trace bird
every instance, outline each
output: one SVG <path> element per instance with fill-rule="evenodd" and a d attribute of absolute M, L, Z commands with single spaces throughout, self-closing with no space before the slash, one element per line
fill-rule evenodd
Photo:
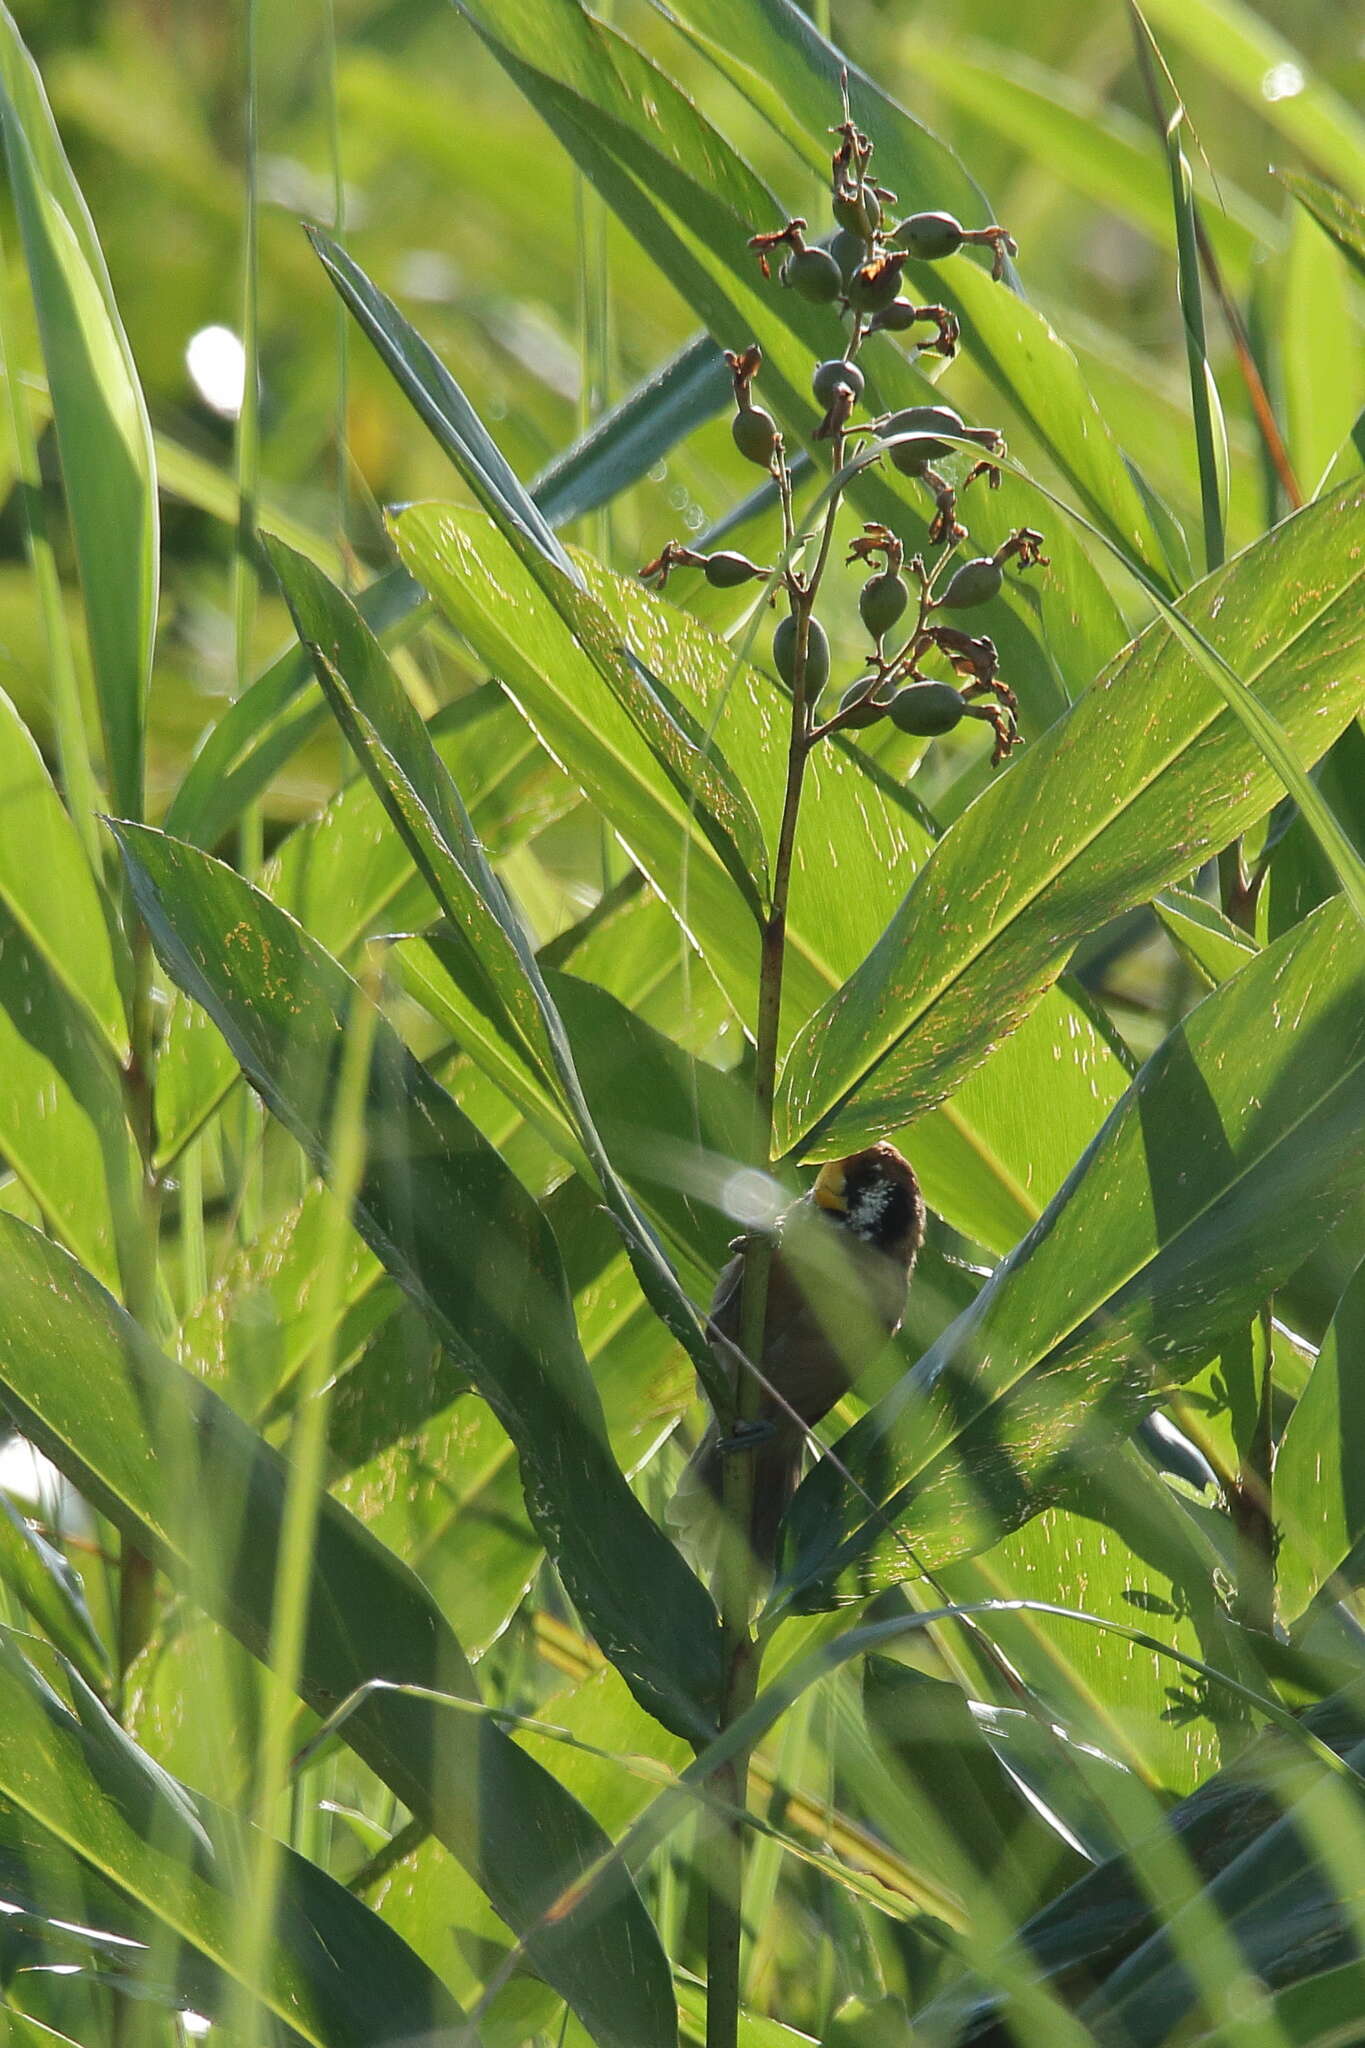
<path fill-rule="evenodd" d="M 808 1429 L 820 1421 L 873 1361 L 900 1323 L 916 1258 L 925 1234 L 925 1206 L 913 1167 L 894 1146 L 885 1141 L 822 1166 L 812 1187 L 777 1218 L 759 1368 L 787 1405 L 762 1391 L 756 1423 L 723 1448 L 721 1428 L 713 1416 L 669 1504 L 668 1518 L 699 1555 L 716 1523 L 726 1455 L 749 1455 L 755 1461 L 750 1546 L 759 1563 L 770 1570 L 776 1557 L 778 1527 L 800 1476 Z M 745 1240 L 738 1239 L 735 1255 L 720 1273 L 709 1311 L 708 1326 L 733 1381 L 741 1320 Z"/>

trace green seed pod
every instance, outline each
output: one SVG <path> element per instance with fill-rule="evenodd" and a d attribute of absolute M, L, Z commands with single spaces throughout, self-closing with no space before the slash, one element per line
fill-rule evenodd
<path fill-rule="evenodd" d="M 892 693 L 879 690 L 864 702 L 847 722 L 850 728 L 862 728 L 876 722 L 888 714 Z M 862 698 L 867 687 L 867 677 L 856 680 L 844 693 L 840 699 L 839 712 L 846 713 Z"/>
<path fill-rule="evenodd" d="M 892 238 L 897 245 L 905 249 L 915 260 L 937 262 L 954 254 L 963 244 L 964 232 L 958 221 L 948 213 L 927 212 L 912 215 L 898 225 Z"/>
<path fill-rule="evenodd" d="M 891 719 L 900 731 L 914 736 L 935 737 L 951 731 L 966 713 L 961 694 L 948 683 L 930 682 L 909 685 L 896 694 L 889 708 Z"/>
<path fill-rule="evenodd" d="M 758 407 L 750 407 L 737 412 L 732 422 L 732 437 L 739 452 L 749 460 L 767 469 L 772 461 L 777 435 L 776 423 L 768 412 Z"/>
<path fill-rule="evenodd" d="M 863 185 L 860 194 L 839 193 L 834 196 L 832 206 L 834 217 L 839 226 L 865 238 L 875 233 L 882 221 L 882 206 L 875 189 L 869 185 Z"/>
<path fill-rule="evenodd" d="M 833 303 L 843 291 L 843 279 L 837 260 L 824 249 L 808 248 L 792 254 L 784 264 L 779 274 L 782 282 L 810 302 L 820 304 Z"/>
<path fill-rule="evenodd" d="M 838 386 L 843 385 L 850 389 L 855 400 L 862 394 L 865 379 L 862 370 L 854 363 L 839 359 L 831 359 L 818 364 L 812 375 L 812 393 L 821 406 L 827 407 L 833 402 Z"/>
<path fill-rule="evenodd" d="M 704 574 L 708 583 L 718 588 L 732 588 L 763 577 L 765 572 L 740 554 L 723 551 L 710 555 L 704 565 Z"/>
<path fill-rule="evenodd" d="M 1003 583 L 1003 571 L 991 557 L 981 557 L 964 562 L 955 572 L 937 603 L 943 608 L 952 609 L 968 608 L 988 602 L 999 594 Z"/>
<path fill-rule="evenodd" d="M 880 310 L 875 321 L 876 328 L 881 331 L 894 332 L 906 331 L 916 323 L 920 310 L 908 298 L 896 297 L 891 303 Z"/>
<path fill-rule="evenodd" d="M 859 598 L 859 610 L 864 625 L 878 642 L 895 626 L 907 607 L 909 596 L 907 585 L 901 576 L 889 569 L 873 576 L 862 588 Z"/>
<path fill-rule="evenodd" d="M 832 237 L 828 252 L 839 269 L 842 287 L 846 287 L 853 274 L 866 261 L 866 246 L 862 235 L 847 229 L 842 229 Z"/>
<path fill-rule="evenodd" d="M 962 434 L 964 424 L 959 415 L 950 408 L 937 406 L 911 407 L 892 415 L 879 431 L 887 437 L 914 432 Z M 927 465 L 943 459 L 954 452 L 951 444 L 936 440 L 921 440 L 902 444 L 888 450 L 892 464 L 900 473 L 910 476 L 921 476 Z"/>
<path fill-rule="evenodd" d="M 805 687 L 807 700 L 813 703 L 828 681 L 830 672 L 830 650 L 828 638 L 820 622 L 812 617 L 809 622 L 806 653 Z M 778 674 L 789 687 L 793 686 L 797 647 L 797 620 L 794 614 L 789 613 L 780 620 L 774 634 L 772 652 Z"/>
<path fill-rule="evenodd" d="M 849 304 L 855 311 L 875 314 L 886 308 L 896 299 L 901 279 L 901 263 L 883 258 L 879 258 L 872 263 L 859 267 L 849 280 L 846 288 Z"/>

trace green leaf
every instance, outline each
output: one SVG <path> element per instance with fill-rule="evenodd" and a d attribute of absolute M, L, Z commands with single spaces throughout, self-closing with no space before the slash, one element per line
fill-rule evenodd
<path fill-rule="evenodd" d="M 96 1690 L 103 1693 L 111 1677 L 110 1658 L 89 1614 L 80 1580 L 61 1552 L 29 1525 L 6 1494 L 0 1492 L 0 1577 L 52 1643 Z"/>
<path fill-rule="evenodd" d="M 143 786 L 143 730 L 156 617 L 158 541 L 155 465 L 146 406 L 89 215 L 64 155 L 38 73 L 8 10 L 0 7 L 0 110 L 11 183 L 37 312 L 89 632 L 89 642 L 114 797 L 122 811 L 140 816 Z"/>
<path fill-rule="evenodd" d="M 1090 84 L 1040 63 L 1003 40 L 946 42 L 938 22 L 907 31 L 906 44 L 918 61 L 932 66 L 934 91 L 1022 152 L 1034 166 L 1045 166 L 1050 183 L 1061 180 L 1078 198 L 1123 218 L 1164 249 L 1170 230 L 1170 191 L 1149 128 L 1115 100 L 1101 98 Z M 1259 247 L 1274 247 L 1280 236 L 1275 216 L 1231 184 L 1220 164 L 1217 180 L 1198 164 L 1193 170 L 1201 198 L 1210 200 L 1206 225 L 1218 258 L 1244 277 Z M 1026 242 L 1022 252 L 1026 266 L 1033 249 Z M 1075 216 L 1069 198 L 1061 202 Z"/>
<path fill-rule="evenodd" d="M 829 1157 L 895 1128 L 945 1095 L 1030 1008 L 1054 979 L 1076 939 L 1183 875 L 1251 824 L 1274 800 L 1277 782 L 1259 749 L 1164 623 L 1151 626 L 1021 760 L 1017 759 L 939 843 L 871 954 L 799 1037 L 788 1058 L 777 1112 L 781 1144 Z M 1362 492 L 1357 484 L 1298 513 L 1182 600 L 1192 625 L 1215 632 L 1220 651 L 1251 678 L 1261 707 L 1281 722 L 1307 765 L 1318 758 L 1357 711 L 1365 693 L 1353 653 L 1362 633 Z"/>
<path fill-rule="evenodd" d="M 110 920 L 71 820 L 51 780 L 37 745 L 7 695 L 0 691 L 0 899 L 51 975 L 95 1023 L 117 1061 L 128 1059 L 128 1039 L 120 972 L 125 963 L 116 959 Z"/>
<path fill-rule="evenodd" d="M 118 1288 L 123 1260 L 135 1256 L 142 1183 L 141 1162 L 127 1115 L 121 1078 L 106 1037 L 99 1031 L 84 1003 L 78 1003 L 52 974 L 43 955 L 0 902 L 0 1151 L 42 1209 L 53 1232 L 109 1286 Z"/>
<path fill-rule="evenodd" d="M 67 1856 L 97 1874 L 102 1890 L 123 1906 L 123 1925 L 156 1954 L 155 1970 L 165 1967 L 165 1936 L 183 1950 L 177 1974 L 211 2013 L 224 2002 L 223 1980 L 238 1975 L 233 1884 L 247 1849 L 247 1831 L 208 1801 L 196 1800 L 139 1750 L 75 1675 L 68 1674 L 75 1714 L 10 1644 L 0 1640 L 0 1793 L 50 1839 L 40 1870 Z M 459 2027 L 464 2015 L 439 1982 L 378 1918 L 315 1865 L 283 1849 L 279 1909 L 272 1925 L 268 1979 L 257 1987 L 263 2005 L 314 2048 L 392 2048 L 432 2029 Z M 55 1871 L 45 1907 L 56 1912 L 64 1881 Z M 136 1962 L 127 1966 L 136 1985 Z"/>
<path fill-rule="evenodd" d="M 1278 289 L 1283 303 L 1294 308 L 1293 318 L 1286 321 L 1278 350 L 1278 368 L 1287 443 L 1305 492 L 1313 497 L 1322 490 L 1340 448 L 1348 447 L 1365 391 L 1365 352 L 1358 315 L 1359 287 L 1339 249 L 1319 231 L 1305 212 L 1296 209 L 1289 224 L 1288 242 L 1279 268 Z"/>
<path fill-rule="evenodd" d="M 1187 891 L 1174 887 L 1160 892 L 1152 904 L 1165 930 L 1207 987 L 1214 987 L 1244 966 L 1257 949 L 1255 940 L 1230 921 L 1217 907 Z"/>
<path fill-rule="evenodd" d="M 1358 275 L 1365 278 L 1365 211 L 1335 187 L 1306 173 L 1276 168 L 1275 175 L 1336 244 Z"/>
<path fill-rule="evenodd" d="M 1136 1420 L 1163 1383 L 1184 1378 L 1300 1264 L 1365 1183 L 1358 1133 L 1365 1102 L 1365 988 L 1355 921 L 1338 900 L 1255 958 L 1175 1029 L 1138 1076 L 1045 1214 L 937 1346 L 836 1445 L 849 1483 L 826 1461 L 803 1483 L 790 1514 L 788 1564 L 775 1596 L 778 1605 L 822 1606 L 842 1599 L 850 1567 L 863 1588 L 904 1577 L 903 1539 L 911 1541 L 920 1569 L 971 1554 L 1047 1505 L 1077 1465 L 1102 1500 L 1106 1448 Z"/>
<path fill-rule="evenodd" d="M 607 503 L 641 477 L 690 432 L 725 410 L 732 401 L 732 381 L 718 346 L 706 335 L 694 338 L 600 418 L 572 446 L 546 466 L 529 486 L 530 494 L 552 527 L 567 525 Z"/>
<path fill-rule="evenodd" d="M 0 1217 L 0 1386 L 20 1428 L 102 1512 L 260 1658 L 269 1652 L 276 1566 L 289 1473 L 285 1460 L 190 1375 L 167 1361 L 103 1290 L 51 1242 L 12 1219 Z M 485 1716 L 444 1711 L 382 1689 L 368 1694 L 344 1724 L 347 1742 L 451 1849 L 513 1929 L 532 1929 L 563 1888 L 607 1846 L 582 1810 Z M 300 1682 L 302 1696 L 325 1716 L 374 1679 L 425 1686 L 477 1702 L 477 1688 L 458 1642 L 414 1575 L 332 1500 L 322 1499 L 313 1558 L 313 1590 Z M 674 2019 L 666 1967 L 640 1901 L 631 1892 L 583 1927 L 574 1914 L 529 1935 L 532 1962 L 608 2042 L 672 2044 Z M 134 827 L 140 847 L 159 836 Z M 277 912 L 277 936 L 290 929 Z"/>
<path fill-rule="evenodd" d="M 584 1619 L 653 1713 L 691 1736 L 708 1727 L 720 1692 L 719 1631 L 710 1598 L 630 1492 L 610 1453 L 598 1395 L 582 1357 L 555 1242 L 539 1210 L 495 1151 L 380 1019 L 367 1099 L 368 1161 L 354 1216 L 359 1229 L 493 1407 L 519 1450 L 531 1513 Z M 147 828 L 116 826 L 143 914 L 171 978 L 210 1013 L 255 1087 L 323 1173 L 344 1018 L 358 991 L 347 975 L 281 911 L 220 864 Z"/>
<path fill-rule="evenodd" d="M 1315 1364 L 1278 1447 L 1274 1469 L 1274 1513 L 1285 1537 L 1277 1554 L 1277 1579 L 1282 1611 L 1288 1620 L 1296 1617 L 1347 1558 L 1365 1531 L 1365 1498 L 1360 1451 L 1365 1420 L 1356 1405 L 1365 1390 L 1365 1264 L 1360 1265 L 1343 1293 Z"/>

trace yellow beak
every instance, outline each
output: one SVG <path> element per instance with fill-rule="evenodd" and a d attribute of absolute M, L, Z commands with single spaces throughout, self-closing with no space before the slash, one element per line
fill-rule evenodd
<path fill-rule="evenodd" d="M 827 1162 L 820 1170 L 812 1192 L 815 1203 L 827 1212 L 846 1213 L 847 1207 L 843 1162 Z"/>

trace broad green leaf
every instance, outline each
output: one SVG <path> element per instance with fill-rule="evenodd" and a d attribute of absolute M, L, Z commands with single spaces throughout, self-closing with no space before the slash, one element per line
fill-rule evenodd
<path fill-rule="evenodd" d="M 993 1615 L 989 1632 L 1009 1671 L 1041 1700 L 1072 1742 L 1088 1746 L 1160 1789 L 1182 1794 L 1192 1790 L 1219 1762 L 1219 1733 L 1212 1705 L 1185 1715 L 1170 1712 L 1181 1674 L 1168 1657 L 1146 1653 L 1121 1637 L 1073 1626 L 1040 1612 Z M 1061 1587 L 1089 1613 L 1158 1632 L 1162 1643 L 1189 1655 L 1219 1661 L 1221 1630 L 1203 1631 L 1213 1602 L 1208 1590 L 1209 1576 L 1223 1562 L 1211 1548 L 1189 1542 L 1172 1558 L 1149 1559 L 1135 1551 L 1109 1523 L 1071 1509 L 1092 1490 L 1083 1476 L 1070 1491 L 1069 1507 L 1046 1509 L 981 1555 L 944 1567 L 943 1594 L 962 1604 L 989 1599 L 1055 1599 Z M 1116 1437 L 1107 1447 L 1106 1478 L 1118 1461 L 1134 1462 L 1139 1454 Z M 1018 1693 L 998 1682 L 992 1692 L 1000 1706 L 1013 1706 Z M 1191 1564 L 1199 1573 L 1191 1601 L 1183 1574 Z M 1067 1795 L 1059 1787 L 1056 1807 L 1066 1815 Z M 1096 1516 L 1108 1503 L 1095 1499 Z"/>
<path fill-rule="evenodd" d="M 1345 1561 L 1365 1531 L 1365 1478 L 1361 1462 L 1362 1418 L 1359 1405 L 1365 1386 L 1365 1267 L 1359 1266 L 1340 1300 L 1319 1355 L 1277 1449 L 1273 1478 L 1274 1515 L 1283 1537 L 1276 1557 L 1279 1600 L 1286 1619 L 1294 1619 Z"/>
<path fill-rule="evenodd" d="M 133 1257 L 140 1222 L 141 1166 L 114 1054 L 83 1003 L 78 1003 L 54 977 L 43 955 L 0 903 L 0 1151 L 42 1209 L 52 1231 L 110 1287 L 120 1286 L 121 1258 Z"/>
<path fill-rule="evenodd" d="M 1174 881 L 1255 821 L 1275 799 L 1277 780 L 1258 748 L 1163 623 L 1151 625 L 1052 729 L 1005 772 L 939 843 L 873 951 L 799 1038 L 788 1056 L 779 1103 L 779 1142 L 827 1157 L 889 1130 L 941 1099 L 1032 1006 L 1054 979 L 1075 939 Z M 1295 516 L 1198 586 L 1183 602 L 1191 623 L 1210 633 L 1311 766 L 1359 709 L 1363 692 L 1354 656 L 1362 631 L 1361 537 L 1365 534 L 1365 495 L 1353 485 Z"/>
<path fill-rule="evenodd" d="M 906 1539 L 921 1570 L 982 1549 L 1047 1505 L 1078 1465 L 1103 1496 L 1105 1448 L 1135 1421 L 1163 1383 L 1187 1377 L 1302 1261 L 1365 1185 L 1358 1133 L 1365 1102 L 1365 995 L 1356 925 L 1337 901 L 1262 953 L 1189 1015 L 1141 1071 L 1046 1212 L 939 1343 L 836 1445 L 848 1482 L 825 1460 L 804 1483 L 791 1509 L 786 1566 L 775 1595 L 778 1606 L 820 1607 L 845 1597 L 850 1570 L 863 1589 L 903 1578 Z"/>
<path fill-rule="evenodd" d="M 112 791 L 121 810 L 140 815 L 143 783 L 143 729 L 156 615 L 158 542 L 155 464 L 145 403 L 88 212 L 65 159 L 40 79 L 7 8 L 0 11 L 0 110 L 11 182 L 38 318 L 80 576 Z"/>
<path fill-rule="evenodd" d="M 320 816 L 293 829 L 264 870 L 265 889 L 343 960 L 374 930 L 423 923 L 430 912 L 430 894 L 401 841 L 386 827 L 378 797 L 362 778 L 343 786 Z M 573 796 L 495 685 L 487 685 L 439 712 L 430 727 L 438 754 L 458 780 L 478 792 L 472 819 L 494 854 L 504 853 L 566 810 Z M 176 998 L 158 1060 L 158 1161 L 169 1163 L 217 1106 L 237 1077 L 237 1067 L 211 1023 L 190 1003 Z"/>
<path fill-rule="evenodd" d="M 286 1462 L 209 1390 L 163 1356 L 85 1272 L 47 1240 L 9 1218 L 0 1218 L 4 1281 L 0 1289 L 0 1387 L 21 1429 L 91 1501 L 258 1656 L 268 1655 L 277 1554 L 289 1472 Z M 568 1881 L 607 1846 L 584 1812 L 485 1717 L 434 1711 L 417 1700 L 381 1690 L 367 1696 L 345 1724 L 346 1740 L 468 1868 L 511 1927 L 531 1929 Z M 300 1681 L 303 1698 L 326 1716 L 372 1679 L 426 1686 L 475 1701 L 479 1694 L 459 1643 L 413 1575 L 333 1501 L 322 1500 L 313 1557 L 314 1587 Z M 529 1936 L 534 1964 L 611 2043 L 671 2043 L 674 2017 L 663 1959 L 638 1899 L 625 1893 L 585 1928 L 572 1915 Z"/>
<path fill-rule="evenodd" d="M 91 1618 L 79 1579 L 61 1552 L 30 1526 L 7 1495 L 0 1491 L 0 1577 L 58 1651 L 68 1659 L 94 1689 L 103 1693 L 111 1676 L 110 1658 Z"/>
<path fill-rule="evenodd" d="M 542 1215 L 502 1160 L 381 1018 L 377 1026 L 366 1110 L 369 1161 L 355 1208 L 357 1227 L 490 1402 L 518 1447 L 531 1512 L 584 1619 L 654 1713 L 690 1734 L 706 1729 L 719 1695 L 719 1632 L 710 1598 L 630 1492 L 610 1453 L 598 1396 L 580 1351 L 558 1253 Z M 117 827 L 139 903 L 169 974 L 212 1015 L 258 1092 L 324 1173 L 344 1016 L 359 993 L 350 978 L 284 914 L 224 866 L 147 828 Z"/>
<path fill-rule="evenodd" d="M 545 981 L 564 1024 L 587 1102 L 609 1156 L 690 1266 L 695 1285 L 705 1289 L 724 1260 L 726 1240 L 733 1233 L 722 1208 L 726 1180 L 747 1157 L 752 1109 L 739 1080 L 689 1056 L 609 994 L 580 979 L 551 972 Z M 395 949 L 405 987 L 449 1029 L 570 1162 L 591 1176 L 572 1124 L 524 1062 L 515 1063 L 480 1030 L 481 1021 L 460 985 L 458 948 L 440 927 L 424 937 L 399 940 Z"/>
<path fill-rule="evenodd" d="M 1365 210 L 1355 204 L 1336 188 L 1310 175 L 1296 171 L 1276 170 L 1277 177 L 1335 243 L 1359 276 L 1365 277 Z"/>
<path fill-rule="evenodd" d="M 124 1928 L 133 1929 L 162 1964 L 157 1937 L 170 1936 L 173 1954 L 183 1948 L 187 1988 L 213 2012 L 224 2001 L 223 1981 L 238 1972 L 233 1883 L 246 1848 L 246 1832 L 222 1810 L 192 1798 L 132 1743 L 75 1674 L 68 1674 L 75 1714 L 10 1644 L 0 1642 L 0 1791 L 52 1844 L 47 1863 L 65 1852 L 96 1873 L 102 1889 L 124 1905 Z M 459 2027 L 464 2016 L 436 1979 L 374 1915 L 315 1865 L 285 1849 L 267 1979 L 255 1987 L 263 2005 L 313 2048 L 393 2048 L 426 2030 Z"/>
<path fill-rule="evenodd" d="M 539 473 L 528 490 L 552 527 L 569 524 L 606 503 L 634 483 L 685 436 L 732 403 L 731 378 L 716 344 L 705 335 L 694 338 L 590 427 L 589 431 Z"/>
<path fill-rule="evenodd" d="M 348 1232 L 343 1262 L 334 1283 L 335 1323 L 324 1329 L 314 1299 L 320 1262 L 336 1225 L 331 1194 L 315 1181 L 299 1201 L 227 1260 L 203 1300 L 191 1307 L 177 1331 L 174 1350 L 178 1360 L 224 1398 L 242 1418 L 258 1424 L 291 1399 L 294 1379 L 311 1347 L 326 1339 L 332 1343 L 339 1371 L 397 1306 L 397 1290 L 384 1281 L 382 1266 L 356 1232 Z"/>
<path fill-rule="evenodd" d="M 721 940 L 712 970 L 730 989 L 739 983 L 741 1016 L 751 1014 L 758 952 L 752 922 L 734 883 L 689 806 L 664 774 L 637 729 L 507 544 L 486 519 L 458 508 L 417 506 L 396 515 L 393 532 L 404 559 L 499 677 L 547 750 L 566 766 L 586 795 L 600 807 L 660 895 L 676 910 L 686 896 L 689 920 Z M 515 594 L 515 609 L 506 602 L 507 591 Z"/>
<path fill-rule="evenodd" d="M 863 1668 L 863 1704 L 869 1736 L 894 1770 L 936 1808 L 965 1854 L 1021 1919 L 1085 1867 L 1080 1856 L 1043 1823 L 1035 1807 L 989 1747 L 972 1704 L 957 1686 L 882 1657 L 870 1656 Z"/>
<path fill-rule="evenodd" d="M 1142 562 L 1165 588 L 1169 577 L 1165 552 L 1138 484 L 1096 406 L 1074 357 L 1044 318 L 1013 290 L 998 286 L 969 258 L 941 266 L 912 265 L 917 297 L 943 300 L 959 314 L 964 351 L 1014 413 L 1033 432 L 1101 527 Z M 675 12 L 818 177 L 827 177 L 828 129 L 838 116 L 841 73 L 847 61 L 788 0 L 690 0 Z M 880 88 L 850 67 L 850 101 L 854 117 L 876 144 L 875 174 L 896 189 L 900 212 L 945 208 L 975 226 L 987 209 L 979 193 L 969 192 L 957 161 Z M 557 17 L 572 0 L 554 0 Z M 501 9 L 497 32 L 509 34 Z M 781 77 L 780 91 L 767 83 Z"/>
<path fill-rule="evenodd" d="M 53 976 L 98 1025 L 115 1057 L 122 1062 L 128 1055 L 127 1025 L 110 922 L 76 833 L 32 737 L 7 696 L 0 694 L 0 899 Z"/>
<path fill-rule="evenodd" d="M 1358 1777 L 1348 1790 L 1340 1777 L 1319 1770 L 1306 1779 L 1281 1815 L 1212 1877 L 1194 1910 L 1215 1910 L 1245 1957 L 1254 1984 L 1284 1984 L 1356 1958 L 1357 1871 L 1365 1840 L 1365 1816 Z M 1157 2048 L 1192 2014 L 1209 2013 L 1208 1985 L 1192 1986 L 1181 1949 L 1188 1936 L 1191 1905 L 1182 1902 L 1131 1954 L 1123 1958 L 1079 2009 L 1100 2036 L 1111 2030 L 1138 2048 Z M 1365 1758 L 1365 1742 L 1347 1751 L 1347 1761 L 1358 1771 Z M 1247 2038 L 1247 2015 L 1241 2014 L 1240 2036 Z M 1329 1840 L 1336 1855 L 1325 1854 Z"/>

